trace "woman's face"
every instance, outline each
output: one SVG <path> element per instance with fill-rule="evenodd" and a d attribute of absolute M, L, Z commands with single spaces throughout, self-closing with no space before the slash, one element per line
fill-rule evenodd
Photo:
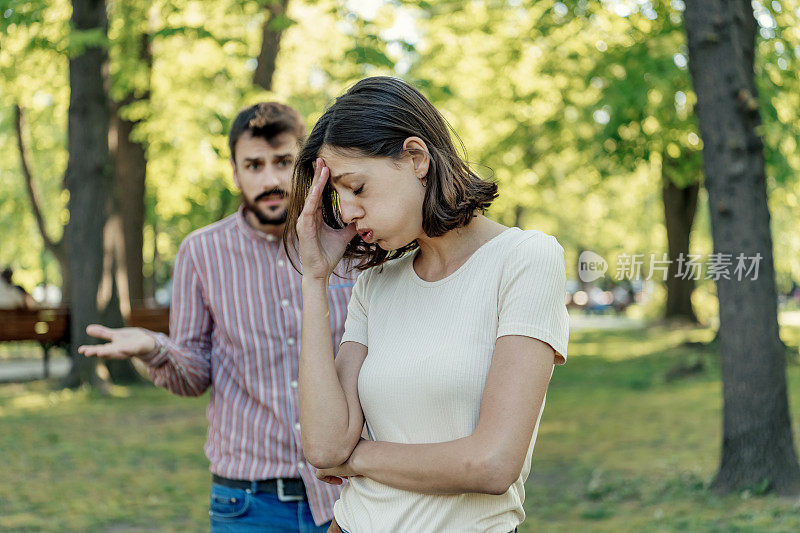
<path fill-rule="evenodd" d="M 359 234 L 365 242 L 375 243 L 384 250 L 389 251 L 403 247 L 422 235 L 422 208 L 425 191 L 421 178 L 427 171 L 427 160 L 420 166 L 421 156 L 406 156 L 398 160 L 385 157 L 368 157 L 352 155 L 323 146 L 319 154 L 330 171 L 329 181 L 339 197 L 341 215 L 345 224 L 354 223 Z"/>

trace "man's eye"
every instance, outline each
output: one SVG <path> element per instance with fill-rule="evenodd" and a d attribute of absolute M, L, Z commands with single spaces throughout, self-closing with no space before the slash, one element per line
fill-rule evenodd
<path fill-rule="evenodd" d="M 253 170 L 260 168 L 261 164 L 256 162 L 254 162 L 247 165 L 247 168 Z"/>
<path fill-rule="evenodd" d="M 363 192 L 364 186 L 362 185 L 353 191 L 353 194 L 357 196 L 361 194 Z"/>
<path fill-rule="evenodd" d="M 286 168 L 292 165 L 292 161 L 287 159 L 288 160 L 282 160 L 278 162 L 278 166 L 282 168 Z"/>

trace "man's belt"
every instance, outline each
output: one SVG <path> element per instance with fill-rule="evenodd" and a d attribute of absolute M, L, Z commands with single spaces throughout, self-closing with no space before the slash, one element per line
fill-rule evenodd
<path fill-rule="evenodd" d="M 301 501 L 307 499 L 306 489 L 303 480 L 299 478 L 280 478 L 257 481 L 237 480 L 225 478 L 214 474 L 212 478 L 213 483 L 227 487 L 249 491 L 253 494 L 260 493 L 268 493 L 277 495 L 280 501 Z"/>

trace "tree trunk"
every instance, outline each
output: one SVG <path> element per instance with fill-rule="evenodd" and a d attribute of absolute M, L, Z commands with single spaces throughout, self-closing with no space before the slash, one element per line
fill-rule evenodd
<path fill-rule="evenodd" d="M 158 273 L 160 269 L 160 259 L 157 246 L 159 230 L 157 221 L 154 221 L 152 227 L 153 233 L 152 252 L 153 262 L 152 272 L 149 281 L 149 291 L 146 298 L 150 301 L 155 302 L 156 293 L 158 289 L 159 278 Z"/>
<path fill-rule="evenodd" d="M 694 287 L 694 280 L 689 277 L 676 276 L 678 267 L 678 258 L 681 254 L 688 255 L 690 246 L 690 235 L 696 209 L 699 184 L 695 183 L 682 188 L 678 187 L 671 179 L 666 178 L 662 187 L 662 197 L 664 205 L 666 230 L 668 245 L 668 255 L 670 260 L 666 282 L 667 297 L 664 318 L 669 319 L 681 319 L 696 323 L 697 319 L 692 306 L 691 298 Z M 668 164 L 665 157 L 664 165 Z"/>
<path fill-rule="evenodd" d="M 745 0 L 696 0 L 686 3 L 685 22 L 688 40 L 690 70 L 697 99 L 697 115 L 704 144 L 703 153 L 715 253 L 731 254 L 735 266 L 738 255 L 762 257 L 757 276 L 752 273 L 740 280 L 732 273 L 729 279 L 720 278 L 717 282 L 720 316 L 720 345 L 724 400 L 722 453 L 720 467 L 713 484 L 715 492 L 724 493 L 747 488 L 789 494 L 800 493 L 800 472 L 794 447 L 788 403 L 784 352 L 780 349 L 770 221 L 767 199 L 763 145 L 757 131 L 761 123 L 753 70 L 756 27 L 750 2 Z"/>
<path fill-rule="evenodd" d="M 100 322 L 109 327 L 116 328 L 124 326 L 124 315 L 129 316 L 130 312 L 128 305 L 127 278 L 124 274 L 124 267 L 119 267 L 125 258 L 125 244 L 123 240 L 123 224 L 122 217 L 113 198 L 109 198 L 107 213 L 108 217 L 105 225 L 103 243 L 103 270 L 98 292 L 98 304 L 100 311 Z M 143 381 L 130 359 L 118 360 L 111 359 L 103 362 L 112 381 L 116 383 L 133 383 Z"/>
<path fill-rule="evenodd" d="M 273 0 L 265 5 L 268 14 L 262 29 L 262 45 L 257 60 L 257 64 L 252 83 L 268 91 L 272 91 L 272 83 L 276 65 L 276 61 L 280 46 L 280 42 L 284 27 L 280 22 L 280 18 L 285 18 L 289 0 Z"/>
<path fill-rule="evenodd" d="M 114 183 L 117 211 L 120 215 L 123 256 L 119 266 L 122 275 L 125 279 L 124 291 L 128 297 L 120 301 L 127 314 L 131 307 L 142 304 L 144 298 L 143 273 L 143 230 L 145 215 L 145 183 L 147 163 L 145 148 L 141 143 L 135 142 L 131 139 L 131 134 L 137 123 L 126 120 L 119 116 L 119 110 L 133 101 L 134 97 L 130 96 L 118 104 L 112 104 L 112 139 L 116 141 L 113 147 L 114 171 Z"/>
<path fill-rule="evenodd" d="M 133 90 L 122 101 L 112 103 L 111 133 L 110 138 L 112 155 L 114 162 L 114 191 L 116 199 L 116 210 L 121 218 L 121 233 L 124 255 L 119 265 L 122 274 L 127 280 L 121 291 L 127 294 L 127 298 L 122 298 L 123 315 L 128 316 L 131 307 L 142 305 L 144 300 L 143 255 L 143 230 L 145 218 L 145 194 L 147 165 L 146 146 L 131 137 L 139 122 L 127 120 L 120 115 L 120 111 L 129 105 L 149 100 L 150 96 L 150 75 L 152 68 L 152 58 L 149 33 L 144 33 L 136 37 L 138 44 L 137 59 L 143 63 L 147 72 L 144 86 L 137 92 Z"/>
<path fill-rule="evenodd" d="M 104 266 L 99 298 L 104 323 L 110 327 L 122 327 L 126 318 L 130 316 L 133 307 L 142 305 L 144 301 L 143 256 L 143 230 L 145 215 L 145 187 L 147 164 L 145 144 L 134 141 L 132 135 L 139 121 L 128 120 L 119 113 L 127 106 L 148 100 L 150 96 L 150 74 L 152 67 L 152 58 L 149 33 L 133 34 L 132 39 L 138 46 L 132 52 L 146 70 L 146 80 L 144 86 L 130 91 L 120 102 L 111 102 L 111 116 L 109 146 L 114 166 L 114 188 L 108 203 L 108 216 L 104 237 Z M 105 365 L 112 380 L 116 383 L 135 383 L 143 380 L 130 360 L 106 360 Z M 121 15 L 130 20 L 141 14 L 123 5 Z"/>
<path fill-rule="evenodd" d="M 65 230 L 71 277 L 70 319 L 72 366 L 63 384 L 72 388 L 83 383 L 99 384 L 93 359 L 85 357 L 77 352 L 78 345 L 96 342 L 85 333 L 86 325 L 99 321 L 97 296 L 102 270 L 105 210 L 111 178 L 111 164 L 108 148 L 109 111 L 103 73 L 108 54 L 103 46 L 93 44 L 69 59 L 70 99 L 68 118 L 68 162 L 65 179 L 69 195 L 69 221 Z M 101 30 L 104 36 L 107 29 L 106 7 L 104 0 L 73 0 L 72 31 Z"/>

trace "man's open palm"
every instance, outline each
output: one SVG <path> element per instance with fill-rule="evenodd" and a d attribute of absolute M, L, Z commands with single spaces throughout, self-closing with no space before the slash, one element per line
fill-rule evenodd
<path fill-rule="evenodd" d="M 88 356 L 96 356 L 105 358 L 122 359 L 147 355 L 155 349 L 155 341 L 150 335 L 140 328 L 110 328 L 97 324 L 92 324 L 87 327 L 86 331 L 90 336 L 109 341 L 108 343 L 100 345 L 83 345 L 78 348 L 79 353 Z"/>

